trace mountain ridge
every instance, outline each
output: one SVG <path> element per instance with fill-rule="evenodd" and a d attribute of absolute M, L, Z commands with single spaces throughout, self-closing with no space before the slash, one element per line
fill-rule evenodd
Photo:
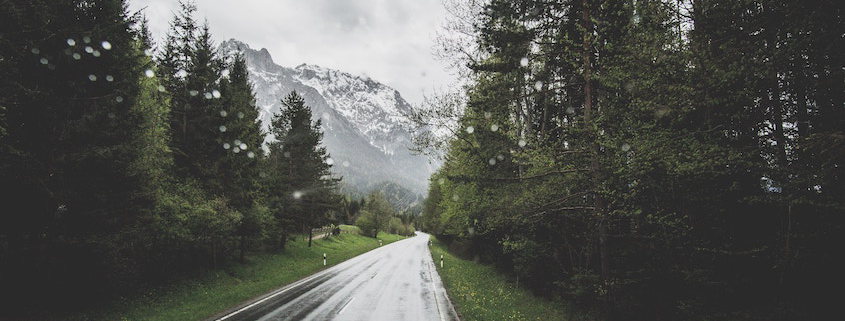
<path fill-rule="evenodd" d="M 256 104 L 260 110 L 259 116 L 265 129 L 269 128 L 270 118 L 281 109 L 281 99 L 295 89 L 303 97 L 307 105 L 311 107 L 313 120 L 321 119 L 324 135 L 323 144 L 327 148 L 333 163 L 332 171 L 343 177 L 344 187 L 360 193 L 376 188 L 384 182 L 393 182 L 423 196 L 427 192 L 428 178 L 437 166 L 424 156 L 412 154 L 407 147 L 412 142 L 410 133 L 405 129 L 408 122 L 406 115 L 412 111 L 411 105 L 404 100 L 398 91 L 369 77 L 304 63 L 293 68 L 281 66 L 273 61 L 271 53 L 265 47 L 257 50 L 236 39 L 222 41 L 217 50 L 225 56 L 229 56 L 235 51 L 241 52 L 246 60 L 250 79 L 256 94 Z M 268 135 L 267 142 L 276 139 L 272 135 Z"/>

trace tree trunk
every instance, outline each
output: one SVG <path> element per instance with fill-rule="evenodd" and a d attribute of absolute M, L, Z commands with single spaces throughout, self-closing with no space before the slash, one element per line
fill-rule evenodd
<path fill-rule="evenodd" d="M 308 247 L 311 247 L 312 243 L 313 231 L 313 227 L 309 225 L 308 228 L 309 233 L 308 238 Z"/>
<path fill-rule="evenodd" d="M 602 279 L 608 279 L 610 267 L 607 246 L 607 239 L 608 235 L 606 223 L 606 218 L 604 214 L 604 201 L 601 191 L 602 180 L 600 170 L 598 137 L 592 125 L 592 113 L 593 103 L 591 77 L 592 69 L 591 63 L 592 53 L 592 49 L 591 42 L 593 26 L 590 19 L 590 11 L 586 0 L 582 0 L 582 25 L 584 30 L 583 49 L 584 87 L 584 117 L 586 129 L 592 140 L 590 143 L 591 154 L 591 168 L 593 183 L 595 213 L 598 223 L 599 253 L 600 263 L 600 271 Z"/>

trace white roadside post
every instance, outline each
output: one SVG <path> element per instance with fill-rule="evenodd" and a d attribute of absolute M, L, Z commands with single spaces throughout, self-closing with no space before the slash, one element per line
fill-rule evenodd
<path fill-rule="evenodd" d="M 443 263 L 444 259 L 442 254 L 440 257 L 440 267 L 443 268 Z"/>
<path fill-rule="evenodd" d="M 383 240 L 379 239 L 379 246 L 382 246 L 382 241 Z"/>
<path fill-rule="evenodd" d="M 325 252 L 323 256 L 323 261 L 325 267 L 327 265 L 326 254 Z"/>

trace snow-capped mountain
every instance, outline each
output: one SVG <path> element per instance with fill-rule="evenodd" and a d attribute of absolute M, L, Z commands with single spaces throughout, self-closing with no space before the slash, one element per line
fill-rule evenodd
<path fill-rule="evenodd" d="M 268 129 L 272 115 L 280 110 L 282 99 L 292 91 L 297 91 L 311 108 L 314 119 L 321 119 L 324 136 L 323 142 L 332 157 L 333 171 L 342 176 L 345 185 L 362 192 L 383 182 L 392 181 L 420 194 L 424 194 L 428 184 L 428 178 L 436 168 L 425 156 L 413 155 L 407 148 L 411 143 L 410 134 L 402 127 L 409 121 L 405 115 L 411 111 L 411 107 L 396 90 L 369 78 L 313 65 L 302 64 L 294 68 L 283 67 L 275 63 L 266 49 L 255 50 L 240 41 L 232 39 L 221 43 L 219 51 L 226 56 L 236 50 L 242 52 L 246 59 L 251 81 L 254 86 L 262 123 Z"/>

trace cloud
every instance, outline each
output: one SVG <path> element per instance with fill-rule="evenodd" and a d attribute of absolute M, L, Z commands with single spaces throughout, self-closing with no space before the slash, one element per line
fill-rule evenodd
<path fill-rule="evenodd" d="M 452 84 L 455 80 L 445 69 L 445 64 L 435 60 L 431 54 L 435 34 L 445 14 L 439 0 L 308 0 L 263 0 L 225 1 L 199 0 L 197 19 L 208 21 L 213 35 L 217 42 L 231 38 L 239 39 L 254 48 L 268 48 L 277 64 L 292 67 L 305 62 L 357 74 L 363 74 L 398 89 L 411 103 L 421 103 L 423 91 L 429 92 Z M 144 8 L 156 39 L 163 39 L 173 14 L 178 8 L 177 0 L 130 0 L 130 11 Z"/>

